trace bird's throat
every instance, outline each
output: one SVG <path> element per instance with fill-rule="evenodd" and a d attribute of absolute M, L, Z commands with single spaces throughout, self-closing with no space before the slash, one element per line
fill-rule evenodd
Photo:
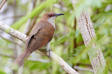
<path fill-rule="evenodd" d="M 48 19 L 48 21 L 55 29 L 55 17 L 52 17 Z"/>

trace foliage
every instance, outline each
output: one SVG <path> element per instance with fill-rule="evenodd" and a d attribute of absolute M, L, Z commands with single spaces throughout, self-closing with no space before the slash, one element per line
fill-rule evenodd
<path fill-rule="evenodd" d="M 7 5 L 1 13 L 1 15 L 4 15 L 4 17 L 7 17 L 3 14 L 6 14 L 11 15 L 11 12 L 8 13 L 8 9 L 14 11 L 13 14 L 15 16 L 19 15 L 24 15 L 23 17 L 18 19 L 13 17 L 13 20 L 16 19 L 16 21 L 13 21 L 11 27 L 15 29 L 19 30 L 23 32 L 26 26 L 26 22 L 28 23 L 29 18 L 31 20 L 36 16 L 38 15 L 37 21 L 38 21 L 42 14 L 48 11 L 53 11 L 59 13 L 63 13 L 66 15 L 58 17 L 56 20 L 56 29 L 55 34 L 51 42 L 51 47 L 53 51 L 64 59 L 68 64 L 74 68 L 76 65 L 80 67 L 86 68 L 90 68 L 91 64 L 88 56 L 87 53 L 91 47 L 92 46 L 86 47 L 84 45 L 83 40 L 77 25 L 75 29 L 74 27 L 75 23 L 74 22 L 75 16 L 78 17 L 80 13 L 83 9 L 85 9 L 90 13 L 91 17 L 95 30 L 97 38 L 95 40 L 98 45 L 102 50 L 103 51 L 107 66 L 106 67 L 105 74 L 108 73 L 112 73 L 112 48 L 112 0 L 79 0 L 78 3 L 74 4 L 73 4 L 72 0 L 37 0 L 36 5 L 36 6 L 32 11 L 30 10 L 29 12 L 29 7 L 31 7 L 32 8 L 30 4 L 33 3 L 32 0 L 25 0 L 27 2 L 24 2 L 24 0 L 9 0 L 8 0 Z M 50 61 L 45 62 L 37 61 L 31 61 L 26 60 L 23 71 L 23 74 L 66 74 L 62 68 L 54 61 L 52 61 L 47 57 L 42 55 L 38 53 L 34 53 L 30 58 L 34 58 L 36 59 L 40 58 L 46 61 L 46 60 L 50 60 Z M 0 74 L 12 74 L 14 71 L 9 68 L 9 65 L 12 64 L 15 59 L 16 58 L 9 57 L 12 56 L 17 56 L 18 49 L 23 50 L 24 46 L 25 47 L 23 43 L 21 47 L 14 43 L 6 39 L 4 39 L 0 38 L 0 54 L 1 55 L 0 60 L 1 61 L 0 68 Z M 3 34 L 3 32 L 0 34 L 16 42 L 21 42 L 8 35 Z M 91 74 L 93 73 L 88 70 L 86 71 L 79 71 L 80 73 L 85 74 Z M 11 56 L 7 57 L 4 57 L 1 53 L 10 55 Z M 16 5 L 14 7 L 15 2 L 16 1 Z M 17 12 L 16 15 L 15 15 L 15 11 Z M 60 5 L 60 9 L 58 6 L 58 5 Z M 55 5 L 56 3 L 57 5 L 56 7 Z M 6 24 L 10 25 L 9 23 Z M 6 19 L 5 22 L 7 21 Z M 39 57 L 34 57 L 37 56 Z"/>

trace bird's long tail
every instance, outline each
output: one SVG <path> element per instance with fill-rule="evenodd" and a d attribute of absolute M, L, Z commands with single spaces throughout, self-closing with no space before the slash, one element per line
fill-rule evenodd
<path fill-rule="evenodd" d="M 26 49 L 20 56 L 16 58 L 15 63 L 19 65 L 17 66 L 21 66 L 24 62 L 24 58 L 25 59 L 33 52 L 30 52 L 30 51 Z"/>

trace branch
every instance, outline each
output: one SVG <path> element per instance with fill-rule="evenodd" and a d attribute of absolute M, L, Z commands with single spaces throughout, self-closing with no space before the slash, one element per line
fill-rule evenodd
<path fill-rule="evenodd" d="M 92 39 L 96 37 L 94 29 L 89 15 L 86 11 L 83 11 L 78 19 L 78 25 L 84 41 L 84 43 L 87 47 L 88 46 Z M 93 47 L 89 50 L 88 54 L 93 68 L 94 74 L 102 74 L 102 73 L 105 68 L 105 62 L 103 54 L 100 48 L 99 49 L 95 43 L 93 43 L 92 46 Z"/>
<path fill-rule="evenodd" d="M 11 39 L 5 37 L 1 35 L 0 36 L 1 38 L 8 41 L 18 45 L 18 46 L 22 47 L 22 45 L 18 43 L 18 42 Z"/>
<path fill-rule="evenodd" d="M 39 59 L 35 58 L 37 59 L 32 58 L 28 58 L 29 61 L 38 61 L 44 63 L 49 63 L 51 61 L 49 60 L 45 60 L 38 58 Z"/>
<path fill-rule="evenodd" d="M 59 63 L 61 67 L 69 74 L 80 74 L 74 70 L 72 69 L 74 68 L 72 68 L 60 57 L 55 54 L 56 53 L 50 52 L 50 57 L 54 60 L 58 62 L 58 65 Z"/>
<path fill-rule="evenodd" d="M 24 41 L 22 42 L 26 42 L 26 38 L 27 39 L 25 34 L 19 32 L 13 29 L 7 25 L 6 25 L 1 22 L 0 23 L 0 29 L 15 37 L 18 39 Z"/>
<path fill-rule="evenodd" d="M 0 4 L 0 9 L 1 9 L 7 0 L 2 0 Z"/>
<path fill-rule="evenodd" d="M 92 72 L 94 71 L 90 68 L 85 68 L 77 66 L 75 66 L 74 69 L 76 69 L 80 71 L 88 71 Z"/>
<path fill-rule="evenodd" d="M 58 56 L 53 52 L 51 50 L 50 55 L 51 59 L 52 59 L 58 62 L 58 63 L 67 73 L 72 74 L 80 74 L 77 72 L 66 63 L 62 58 Z M 23 41 L 24 42 L 26 42 L 27 38 L 28 37 L 24 34 L 17 31 L 13 29 L 7 25 L 4 24 L 0 22 L 0 29 L 4 31 L 17 38 Z"/>
<path fill-rule="evenodd" d="M 12 58 L 14 58 L 14 56 L 6 54 L 0 53 L 0 56 Z"/>

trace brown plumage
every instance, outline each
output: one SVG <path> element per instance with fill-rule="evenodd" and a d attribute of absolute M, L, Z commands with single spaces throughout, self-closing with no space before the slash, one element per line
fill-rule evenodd
<path fill-rule="evenodd" d="M 51 19 L 53 16 L 53 18 L 60 15 L 64 15 L 62 14 L 56 14 L 52 12 L 51 13 L 47 13 L 43 15 L 42 19 L 34 26 L 30 34 L 26 43 L 26 50 L 15 60 L 15 64 L 16 62 L 20 67 L 23 63 L 25 58 L 26 58 L 34 51 L 42 47 L 43 46 L 47 45 L 48 42 L 52 39 L 55 29 L 54 25 L 52 24 L 55 24 L 53 20 L 55 19 L 51 20 L 48 19 Z"/>

